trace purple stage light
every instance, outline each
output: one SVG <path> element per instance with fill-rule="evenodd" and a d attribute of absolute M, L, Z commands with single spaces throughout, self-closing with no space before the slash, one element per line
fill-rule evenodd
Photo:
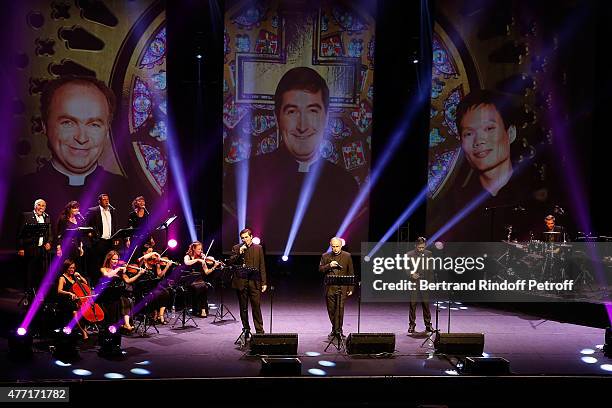
<path fill-rule="evenodd" d="M 72 328 L 68 326 L 65 326 L 62 330 L 63 333 L 67 335 L 70 335 L 72 332 Z"/>
<path fill-rule="evenodd" d="M 114 325 L 112 325 L 108 327 L 108 331 L 112 334 L 115 334 L 117 331 L 117 327 Z"/>
<path fill-rule="evenodd" d="M 27 332 L 27 330 L 23 327 L 19 327 L 17 330 L 17 334 L 20 336 L 24 336 Z"/>
<path fill-rule="evenodd" d="M 261 239 L 258 237 L 254 237 L 252 240 L 253 243 L 259 245 L 261 244 Z"/>
<path fill-rule="evenodd" d="M 288 256 L 286 255 L 284 255 L 281 257 L 282 261 L 287 262 L 288 260 Z"/>
<path fill-rule="evenodd" d="M 167 244 L 169 248 L 173 249 L 177 247 L 178 243 L 177 240 L 173 239 L 170 239 Z"/>
<path fill-rule="evenodd" d="M 236 164 L 236 191 L 237 203 L 238 233 L 243 230 L 246 226 L 247 201 L 248 191 L 249 169 L 249 158 L 241 161 Z"/>

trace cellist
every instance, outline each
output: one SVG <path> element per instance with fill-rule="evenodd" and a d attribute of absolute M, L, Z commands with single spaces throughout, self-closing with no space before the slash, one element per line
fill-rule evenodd
<path fill-rule="evenodd" d="M 77 281 L 87 284 L 87 280 L 76 271 L 76 263 L 71 259 L 67 259 L 63 261 L 62 270 L 62 275 L 59 277 L 57 291 L 60 301 L 65 307 L 67 309 L 71 310 L 73 318 L 76 318 L 79 308 L 77 300 L 77 296 L 72 290 L 73 286 L 78 284 Z M 83 339 L 84 340 L 88 339 L 88 334 L 81 325 L 79 321 L 77 321 L 77 326 L 81 332 Z"/>

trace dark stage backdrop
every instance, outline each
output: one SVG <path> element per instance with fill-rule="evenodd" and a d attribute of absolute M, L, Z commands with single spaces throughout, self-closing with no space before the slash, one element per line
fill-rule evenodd
<path fill-rule="evenodd" d="M 47 210 L 54 224 L 67 201 L 80 201 L 82 211 L 95 203 L 98 195 L 103 192 L 109 193 L 111 202 L 124 222 L 131 208 L 131 200 L 138 195 L 145 196 L 150 210 L 164 208 L 169 177 L 167 149 L 166 30 L 165 3 L 157 0 L 52 2 L 45 0 L 30 0 L 13 7 L 11 42 L 14 58 L 9 74 L 14 90 L 15 125 L 14 142 L 17 154 L 12 177 L 15 195 L 5 216 L 7 226 L 17 219 L 16 213 L 32 210 L 34 199 L 41 198 L 47 200 Z M 45 126 L 41 116 L 41 94 L 48 81 L 65 76 L 93 76 L 110 87 L 117 100 L 117 107 L 110 128 L 92 116 L 95 109 L 92 94 L 81 94 L 81 99 L 60 98 L 66 112 L 60 123 Z M 53 149 L 66 161 L 78 166 L 97 162 L 96 170 L 85 177 L 70 179 L 57 171 L 51 162 Z M 48 132 L 62 135 L 57 143 L 49 143 Z M 78 121 L 84 115 L 89 118 L 87 122 Z"/>
<path fill-rule="evenodd" d="M 569 230 L 582 202 L 587 209 L 587 197 L 570 188 L 573 181 L 577 185 L 586 185 L 586 174 L 573 173 L 572 158 L 579 160 L 588 148 L 592 124 L 579 112 L 588 107 L 593 85 L 591 48 L 593 33 L 588 23 L 592 13 L 591 6 L 565 2 L 556 3 L 496 2 L 491 4 L 475 1 L 459 2 L 443 0 L 437 2 L 433 35 L 433 55 L 429 147 L 427 230 L 429 236 L 448 226 L 450 221 L 478 197 L 483 198 L 441 237 L 455 241 L 495 241 L 508 238 L 521 240 L 541 239 L 545 216 L 552 213 L 557 219 L 557 224 L 566 224 Z M 502 130 L 482 109 L 472 110 L 472 122 L 465 121 L 463 135 L 455 122 L 458 103 L 468 95 L 480 89 L 493 91 L 504 100 L 508 115 Z M 498 180 L 497 188 L 485 188 L 487 179 Z"/>
<path fill-rule="evenodd" d="M 266 2 L 234 1 L 226 2 L 224 43 L 223 116 L 224 161 L 223 218 L 223 245 L 225 252 L 238 241 L 238 231 L 246 225 L 261 239 L 268 253 L 282 253 L 288 239 L 299 196 L 309 180 L 313 179 L 312 191 L 292 250 L 294 254 L 320 253 L 326 249 L 329 238 L 335 234 L 355 197 L 368 178 L 370 169 L 374 78 L 375 20 L 372 9 L 363 9 L 358 2 L 325 1 L 319 2 L 285 2 L 274 0 Z M 281 77 L 289 70 L 297 67 L 310 67 L 324 79 L 329 89 L 330 104 L 325 124 L 324 112 L 304 112 L 303 134 L 297 135 L 291 125 L 279 125 L 275 112 L 274 94 Z M 367 239 L 368 203 L 367 198 L 344 234 L 348 242 L 359 249 L 359 243 Z M 299 166 L 294 152 L 301 149 L 313 151 L 321 158 L 311 166 Z"/>

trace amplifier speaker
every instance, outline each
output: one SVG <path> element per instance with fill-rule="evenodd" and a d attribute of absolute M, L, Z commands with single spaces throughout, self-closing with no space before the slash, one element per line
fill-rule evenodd
<path fill-rule="evenodd" d="M 391 353 L 395 352 L 395 334 L 391 333 L 350 333 L 346 342 L 346 349 L 348 354 L 368 354 Z"/>
<path fill-rule="evenodd" d="M 434 343 L 435 351 L 443 354 L 468 356 L 481 356 L 484 349 L 484 333 L 437 333 Z"/>
<path fill-rule="evenodd" d="M 297 355 L 298 345 L 298 333 L 275 333 L 273 334 L 253 334 L 251 338 L 250 347 L 250 355 Z"/>

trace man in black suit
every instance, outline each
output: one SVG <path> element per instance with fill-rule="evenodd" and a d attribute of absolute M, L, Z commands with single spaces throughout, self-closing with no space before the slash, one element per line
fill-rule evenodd
<path fill-rule="evenodd" d="M 416 313 L 417 303 L 421 303 L 423 314 L 423 318 L 426 332 L 433 332 L 433 328 L 431 322 L 431 314 L 426 294 L 418 289 L 420 280 L 424 279 L 432 282 L 429 271 L 425 268 L 421 268 L 417 270 L 410 271 L 410 277 L 412 281 L 416 282 L 417 289 L 410 292 L 409 326 L 408 330 L 408 334 L 411 334 L 415 332 L 416 320 Z M 420 236 L 416 241 L 415 249 L 407 253 L 408 257 L 421 257 L 424 259 L 431 256 L 431 252 L 425 249 L 426 247 L 426 238 Z"/>
<path fill-rule="evenodd" d="M 350 253 L 342 250 L 342 242 L 340 238 L 335 237 L 330 240 L 331 252 L 324 253 L 321 258 L 319 267 L 319 271 L 327 275 L 344 276 L 354 276 L 354 271 L 352 259 Z M 326 301 L 329 318 L 332 326 L 332 330 L 328 337 L 332 337 L 337 333 L 344 337 L 342 333 L 344 306 L 347 297 L 352 295 L 352 289 L 346 286 L 328 285 L 326 289 Z M 338 310 L 338 317 L 336 320 L 336 310 Z"/>
<path fill-rule="evenodd" d="M 94 282 L 98 279 L 103 259 L 109 251 L 119 246 L 119 241 L 110 239 L 117 231 L 117 218 L 115 209 L 110 203 L 109 195 L 104 193 L 99 195 L 98 200 L 99 205 L 88 209 L 87 217 L 88 226 L 93 227 L 92 247 L 90 252 L 88 270 L 90 277 Z"/>
<path fill-rule="evenodd" d="M 266 271 L 263 249 L 260 245 L 253 243 L 252 231 L 246 227 L 239 233 L 243 244 L 238 244 L 233 247 L 229 263 L 238 266 L 253 268 L 249 271 L 244 269 L 235 274 L 232 283 L 232 287 L 237 291 L 240 309 L 240 315 L 243 326 L 243 331 L 246 340 L 250 335 L 250 328 L 248 314 L 248 304 L 250 299 L 253 317 L 256 333 L 264 333 L 262 316 L 260 304 L 261 293 L 265 292 L 267 288 Z"/>
<path fill-rule="evenodd" d="M 38 287 L 48 267 L 48 256 L 51 249 L 53 234 L 50 216 L 45 212 L 46 208 L 46 202 L 42 199 L 37 199 L 34 203 L 34 209 L 30 212 L 24 212 L 23 215 L 18 237 L 18 255 L 23 258 L 26 266 L 25 289 L 28 292 Z M 25 227 L 29 224 L 46 224 L 46 230 L 41 230 L 41 234 L 34 236 L 29 236 L 25 234 Z"/>

